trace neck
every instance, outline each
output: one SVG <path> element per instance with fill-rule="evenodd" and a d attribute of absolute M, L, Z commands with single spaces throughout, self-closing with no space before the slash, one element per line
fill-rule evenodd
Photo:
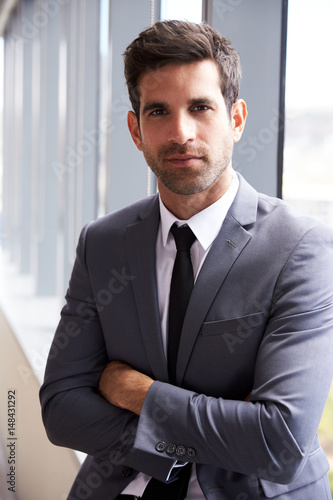
<path fill-rule="evenodd" d="M 167 209 L 179 220 L 188 220 L 196 214 L 210 206 L 222 197 L 230 187 L 232 180 L 232 172 L 224 172 L 228 174 L 223 180 L 219 179 L 211 186 L 202 192 L 190 195 L 183 195 L 174 193 L 167 188 L 159 181 L 158 182 L 159 192 L 162 200 Z"/>

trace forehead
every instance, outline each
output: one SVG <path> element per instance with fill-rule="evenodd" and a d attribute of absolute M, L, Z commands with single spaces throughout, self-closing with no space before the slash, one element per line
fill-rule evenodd
<path fill-rule="evenodd" d="M 220 76 L 217 65 L 213 60 L 204 60 L 187 64 L 168 64 L 156 70 L 146 72 L 140 77 L 139 84 L 139 92 L 141 104 L 147 100 L 158 98 L 169 99 L 174 99 L 182 97 L 194 97 L 197 95 L 203 95 L 203 92 L 210 93 L 221 94 Z"/>

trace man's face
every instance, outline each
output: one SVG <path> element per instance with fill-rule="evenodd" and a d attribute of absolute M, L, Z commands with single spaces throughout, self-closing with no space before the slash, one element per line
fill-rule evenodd
<path fill-rule="evenodd" d="M 231 165 L 234 137 L 234 121 L 227 112 L 221 91 L 219 73 L 216 65 L 211 59 L 184 65 L 168 65 L 152 72 L 143 74 L 139 82 L 140 98 L 140 125 L 136 125 L 136 132 L 130 129 L 135 143 L 143 152 L 148 165 L 158 178 L 160 190 L 164 187 L 176 194 L 191 195 L 204 191 L 222 178 L 223 174 Z M 134 122 L 134 114 L 131 121 Z"/>

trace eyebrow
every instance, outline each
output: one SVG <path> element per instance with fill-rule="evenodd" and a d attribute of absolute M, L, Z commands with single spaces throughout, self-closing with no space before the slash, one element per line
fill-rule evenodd
<path fill-rule="evenodd" d="M 148 101 L 144 107 L 143 106 L 142 113 L 143 115 L 149 112 L 150 111 L 157 109 L 169 109 L 169 105 L 165 102 L 161 101 Z M 212 107 L 216 107 L 217 105 L 216 101 L 208 97 L 202 96 L 203 97 L 199 97 L 188 100 L 187 103 L 189 106 L 193 106 L 202 104 L 206 104 L 212 106 Z"/>
<path fill-rule="evenodd" d="M 188 104 L 193 106 L 194 105 L 206 104 L 212 106 L 212 107 L 216 107 L 217 105 L 216 101 L 208 97 L 203 96 L 203 97 L 194 98 L 188 101 Z"/>

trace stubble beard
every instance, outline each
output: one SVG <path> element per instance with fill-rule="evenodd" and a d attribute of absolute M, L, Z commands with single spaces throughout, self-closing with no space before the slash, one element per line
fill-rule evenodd
<path fill-rule="evenodd" d="M 199 193 L 210 187 L 216 180 L 220 178 L 231 162 L 233 146 L 231 142 L 229 145 L 225 144 L 223 149 L 215 157 L 211 157 L 207 148 L 190 149 L 189 147 L 176 145 L 174 146 L 165 146 L 160 148 L 157 154 L 153 154 L 143 143 L 142 145 L 143 152 L 147 163 L 150 168 L 159 180 L 171 191 L 176 194 L 183 195 L 190 195 Z M 198 156 L 202 164 L 200 167 L 184 166 L 178 167 L 170 165 L 167 158 L 177 154 L 186 154 Z"/>

